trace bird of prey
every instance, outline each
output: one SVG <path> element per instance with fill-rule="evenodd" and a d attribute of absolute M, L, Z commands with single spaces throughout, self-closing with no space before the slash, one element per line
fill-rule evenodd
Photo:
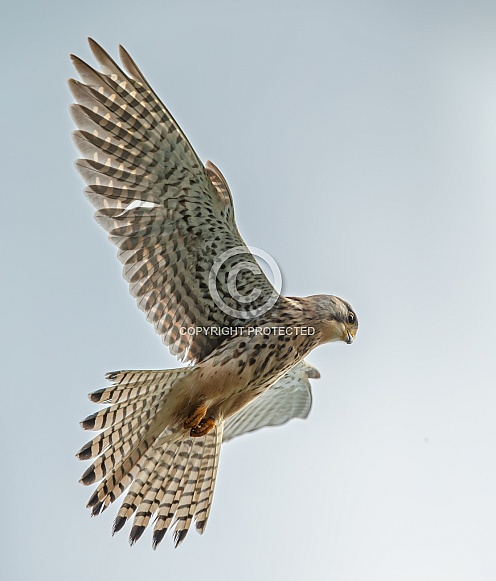
<path fill-rule="evenodd" d="M 263 272 L 237 230 L 230 190 L 221 172 L 210 162 L 202 163 L 175 120 L 150 86 L 128 53 L 119 46 L 122 69 L 96 42 L 89 40 L 91 49 L 100 66 L 99 72 L 75 56 L 70 57 L 82 81 L 68 80 L 76 103 L 70 107 L 77 128 L 73 137 L 82 157 L 75 164 L 87 185 L 84 193 L 96 209 L 95 217 L 115 245 L 132 295 L 172 353 L 190 365 L 178 369 L 120 371 L 106 374 L 112 384 L 89 395 L 93 403 L 110 404 L 81 421 L 82 428 L 101 432 L 77 452 L 79 460 L 95 459 L 80 479 L 85 486 L 100 481 L 88 503 L 93 515 L 101 513 L 122 494 L 126 492 L 112 529 L 118 532 L 134 514 L 129 542 L 135 543 L 153 518 L 153 548 L 159 544 L 168 529 L 173 529 L 176 547 L 185 537 L 193 522 L 201 534 L 209 516 L 222 441 L 265 426 L 279 425 L 294 417 L 307 417 L 311 403 L 310 379 L 319 377 L 318 371 L 303 360 L 313 348 L 331 341 L 353 342 L 359 324 L 351 305 L 337 297 L 323 294 L 301 298 L 280 296 Z"/>

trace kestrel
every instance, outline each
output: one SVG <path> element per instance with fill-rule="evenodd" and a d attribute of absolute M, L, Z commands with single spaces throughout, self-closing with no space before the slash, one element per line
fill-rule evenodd
<path fill-rule="evenodd" d="M 96 458 L 80 479 L 85 486 L 101 481 L 88 502 L 94 516 L 102 512 L 123 493 L 127 491 L 113 526 L 115 533 L 134 515 L 130 538 L 133 545 L 154 517 L 153 548 L 159 544 L 168 529 L 173 528 L 176 547 L 185 537 L 194 520 L 198 533 L 204 531 L 211 507 L 221 443 L 243 433 L 308 415 L 311 403 L 310 379 L 319 377 L 318 371 L 303 360 L 313 348 L 331 341 L 352 342 L 359 324 L 350 304 L 334 296 L 319 295 L 302 298 L 280 296 L 260 268 L 237 230 L 230 190 L 221 172 L 210 162 L 202 163 L 175 121 L 123 47 L 119 47 L 124 72 L 99 45 L 90 39 L 90 47 L 102 71 L 97 71 L 75 56 L 71 57 L 82 82 L 70 79 L 69 85 L 77 103 L 70 108 L 77 127 L 73 138 L 83 157 L 75 163 L 87 186 L 84 193 L 96 209 L 95 217 L 117 247 L 124 275 L 139 306 L 171 351 L 190 366 L 177 369 L 115 372 L 106 374 L 112 385 L 89 394 L 94 403 L 111 404 L 83 420 L 82 428 L 101 432 L 77 452 L 78 459 Z"/>

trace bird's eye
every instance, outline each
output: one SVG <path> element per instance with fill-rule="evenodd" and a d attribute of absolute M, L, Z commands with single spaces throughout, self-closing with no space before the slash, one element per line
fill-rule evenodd
<path fill-rule="evenodd" d="M 355 314 L 351 311 L 350 310 L 347 317 L 347 321 L 349 325 L 353 325 L 355 323 L 356 319 Z"/>

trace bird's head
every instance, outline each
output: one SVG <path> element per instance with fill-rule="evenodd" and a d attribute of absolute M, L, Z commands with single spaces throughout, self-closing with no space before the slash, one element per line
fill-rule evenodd
<path fill-rule="evenodd" d="M 329 295 L 317 295 L 308 298 L 312 301 L 316 313 L 320 320 L 320 327 L 322 343 L 334 341 L 343 341 L 350 345 L 353 342 L 358 328 L 358 320 L 356 315 L 350 304 L 343 300 L 335 296 Z"/>

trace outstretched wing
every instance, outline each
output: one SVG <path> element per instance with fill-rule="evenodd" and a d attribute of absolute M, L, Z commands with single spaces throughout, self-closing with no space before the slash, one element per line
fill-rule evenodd
<path fill-rule="evenodd" d="M 96 209 L 95 218 L 118 248 L 118 257 L 124 266 L 123 273 L 140 308 L 173 353 L 183 360 L 198 361 L 208 355 L 223 338 L 222 334 L 190 331 L 197 327 L 227 327 L 244 323 L 257 314 L 262 306 L 277 299 L 277 293 L 259 267 L 237 230 L 231 196 L 225 179 L 213 164 L 203 165 L 180 128 L 149 85 L 128 53 L 120 46 L 120 56 L 126 72 L 122 70 L 100 46 L 90 39 L 90 47 L 101 68 L 99 73 L 77 57 L 71 58 L 83 82 L 70 79 L 69 85 L 77 103 L 70 108 L 78 129 L 74 134 L 74 140 L 83 157 L 75 163 L 87 185 L 85 194 Z M 220 260 L 222 264 L 209 283 L 209 275 Z M 235 279 L 229 278 L 230 271 L 236 273 Z M 213 299 L 212 283 L 216 291 Z"/>
<path fill-rule="evenodd" d="M 316 379 L 320 377 L 319 371 L 305 361 L 301 361 L 266 391 L 235 414 L 225 421 L 223 436 L 223 442 L 246 433 L 254 431 L 264 427 L 281 425 L 293 418 L 306 418 L 310 412 L 312 401 L 311 389 L 309 378 Z"/>

